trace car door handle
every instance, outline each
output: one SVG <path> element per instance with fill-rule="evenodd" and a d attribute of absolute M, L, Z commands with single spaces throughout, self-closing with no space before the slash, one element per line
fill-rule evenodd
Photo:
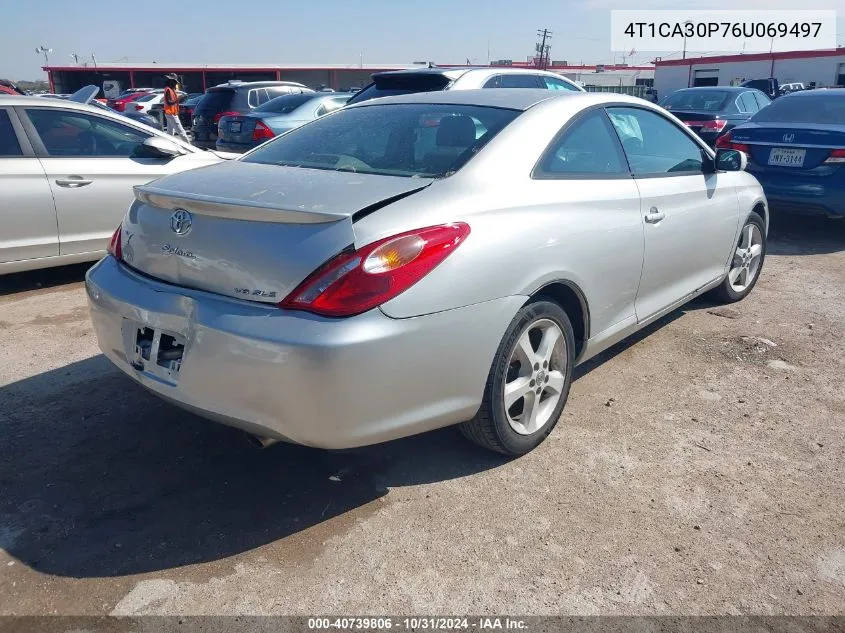
<path fill-rule="evenodd" d="M 661 212 L 660 213 L 656 207 L 651 207 L 650 211 L 645 215 L 644 220 L 648 223 L 655 224 L 659 222 L 665 218 L 665 214 Z"/>
<path fill-rule="evenodd" d="M 91 184 L 94 180 L 86 179 L 76 176 L 72 176 L 67 178 L 60 178 L 55 180 L 56 184 L 63 187 L 76 188 Z"/>

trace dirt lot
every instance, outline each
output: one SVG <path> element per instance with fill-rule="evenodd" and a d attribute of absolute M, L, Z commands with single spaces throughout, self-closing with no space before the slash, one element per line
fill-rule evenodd
<path fill-rule="evenodd" d="M 422 613 L 603 614 L 845 614 L 845 387 L 845 225 L 826 221 L 792 220 L 775 224 L 762 279 L 750 299 L 725 309 L 699 301 L 581 369 L 563 417 L 549 441 L 527 457 L 511 461 L 474 449 L 452 429 L 362 450 L 334 454 L 281 444 L 261 452 L 246 443 L 240 433 L 179 411 L 138 388 L 100 357 L 88 320 L 80 267 L 0 279 L 0 614 Z"/>

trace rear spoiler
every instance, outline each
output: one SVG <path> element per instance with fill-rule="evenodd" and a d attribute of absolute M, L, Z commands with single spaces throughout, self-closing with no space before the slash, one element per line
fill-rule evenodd
<path fill-rule="evenodd" d="M 207 196 L 194 193 L 177 193 L 147 185 L 134 186 L 135 198 L 141 202 L 161 208 L 181 208 L 196 214 L 222 218 L 286 224 L 311 224 L 330 223 L 351 217 L 348 213 L 325 211 L 308 211 L 286 208 L 282 206 L 263 203 L 253 205 L 246 201 Z"/>

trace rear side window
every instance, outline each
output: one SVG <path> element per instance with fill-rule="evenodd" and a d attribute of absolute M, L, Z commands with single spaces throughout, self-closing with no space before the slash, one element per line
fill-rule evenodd
<path fill-rule="evenodd" d="M 235 92 L 229 89 L 216 90 L 211 88 L 198 103 L 195 109 L 195 115 L 200 115 L 211 116 L 229 109 Z"/>
<path fill-rule="evenodd" d="M 286 114 L 292 112 L 314 98 L 311 94 L 295 94 L 293 95 L 286 95 L 272 99 L 256 109 L 256 112 L 263 112 L 279 114 Z"/>
<path fill-rule="evenodd" d="M 551 90 L 565 90 L 579 92 L 579 90 L 573 85 L 562 79 L 546 76 L 541 76 L 540 78 L 543 83 L 545 88 Z"/>
<path fill-rule="evenodd" d="M 505 74 L 493 77 L 485 83 L 484 88 L 546 88 L 546 84 L 540 80 L 542 79 L 536 75 L 518 74 Z"/>
<path fill-rule="evenodd" d="M 268 102 L 270 99 L 266 88 L 256 88 L 258 89 L 253 89 L 248 92 L 248 104 L 254 108 L 262 105 Z"/>
<path fill-rule="evenodd" d="M 798 93 L 793 96 L 785 96 L 776 100 L 753 116 L 750 120 L 761 123 L 772 122 L 796 122 L 822 124 L 845 125 L 845 98 L 838 94 L 818 94 Z"/>
<path fill-rule="evenodd" d="M 757 91 L 752 93 L 756 100 L 760 109 L 767 106 L 771 103 L 771 99 L 770 99 L 762 92 Z"/>
<path fill-rule="evenodd" d="M 0 109 L 0 157 L 11 157 L 22 156 L 23 154 L 14 129 L 7 111 Z"/>
<path fill-rule="evenodd" d="M 605 176 L 628 174 L 628 168 L 614 131 L 603 110 L 594 110 L 577 121 L 559 138 L 554 141 L 542 159 L 535 176 L 541 178 L 553 178 L 566 175 L 590 175 Z"/>
<path fill-rule="evenodd" d="M 401 73 L 403 74 L 375 76 L 373 83 L 357 93 L 350 99 L 349 104 L 357 103 L 381 97 L 403 94 L 437 91 L 446 89 L 451 82 L 450 78 L 438 73 Z"/>
<path fill-rule="evenodd" d="M 754 113 L 759 110 L 756 100 L 752 92 L 747 92 L 742 94 L 738 97 L 737 102 L 740 112 L 747 113 Z"/>

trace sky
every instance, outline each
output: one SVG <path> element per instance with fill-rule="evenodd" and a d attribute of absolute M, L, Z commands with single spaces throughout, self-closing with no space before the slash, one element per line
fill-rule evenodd
<path fill-rule="evenodd" d="M 490 59 L 524 60 L 533 52 L 537 29 L 548 28 L 553 32 L 551 58 L 571 63 L 621 63 L 621 52 L 610 51 L 610 9 L 701 9 L 701 0 L 529 0 L 427 0 L 418 3 L 411 0 L 252 0 L 243 3 L 226 0 L 175 1 L 140 5 L 112 0 L 9 0 L 0 48 L 0 77 L 14 80 L 47 78 L 41 68 L 45 59 L 34 51 L 41 44 L 53 49 L 50 58 L 51 65 L 72 65 L 72 53 L 89 62 L 93 54 L 98 62 L 163 62 L 273 64 L 304 63 L 358 64 L 362 57 L 365 64 L 409 64 L 415 61 L 433 61 L 440 64 L 485 63 Z M 758 9 L 796 9 L 795 0 L 734 0 L 705 6 L 711 8 Z M 646 63 L 659 54 L 665 58 L 679 55 L 678 50 L 637 54 L 628 63 Z M 843 0 L 817 0 L 802 8 L 835 9 Z M 845 11 L 838 12 L 838 44 L 845 44 Z"/>

